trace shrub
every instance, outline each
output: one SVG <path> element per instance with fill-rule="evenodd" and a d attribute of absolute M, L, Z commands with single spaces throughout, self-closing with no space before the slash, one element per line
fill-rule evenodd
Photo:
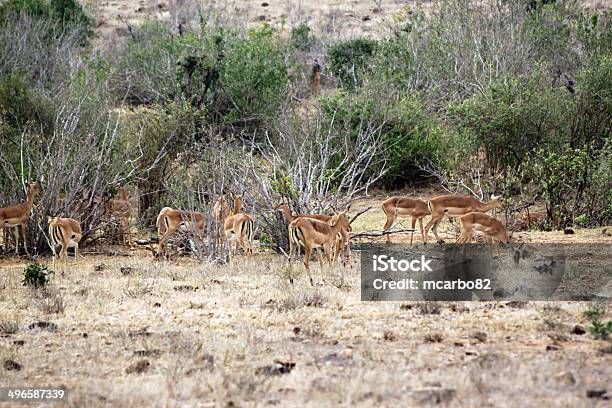
<path fill-rule="evenodd" d="M 92 20 L 85 12 L 77 0 L 10 0 L 0 5 L 0 22 L 10 18 L 11 15 L 18 15 L 24 13 L 36 18 L 43 20 L 56 21 L 61 24 L 64 31 L 68 31 L 77 30 L 81 32 L 81 39 L 84 45 L 87 38 L 91 33 Z"/>
<path fill-rule="evenodd" d="M 29 263 L 24 270 L 24 278 L 21 285 L 36 288 L 40 288 L 46 286 L 49 281 L 50 276 L 55 272 L 51 271 L 48 271 L 47 266 L 42 264 L 34 263 Z"/>
<path fill-rule="evenodd" d="M 360 84 L 361 71 L 367 67 L 368 62 L 374 54 L 378 43 L 374 40 L 363 38 L 357 38 L 351 40 L 340 42 L 330 47 L 327 53 L 328 64 L 331 72 L 338 77 L 343 85 L 349 88 L 357 88 Z"/>
<path fill-rule="evenodd" d="M 291 32 L 290 45 L 295 48 L 299 50 L 304 52 L 309 51 L 313 47 L 315 40 L 311 33 L 310 27 L 306 23 L 302 23 L 297 26 L 292 28 Z"/>

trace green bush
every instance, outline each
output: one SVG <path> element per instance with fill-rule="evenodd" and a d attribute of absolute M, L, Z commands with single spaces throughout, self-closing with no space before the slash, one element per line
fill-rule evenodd
<path fill-rule="evenodd" d="M 328 48 L 327 57 L 330 71 L 340 79 L 342 85 L 351 88 L 357 88 L 361 82 L 360 76 L 362 75 L 361 71 L 365 69 L 368 63 L 375 52 L 378 44 L 375 40 L 364 38 L 357 38 L 351 40 L 340 42 Z"/>
<path fill-rule="evenodd" d="M 24 270 L 24 278 L 21 285 L 36 288 L 40 288 L 46 286 L 49 281 L 50 275 L 52 275 L 54 271 L 48 271 L 47 266 L 42 264 L 34 263 L 28 264 Z"/>
<path fill-rule="evenodd" d="M 0 5 L 0 22 L 11 17 L 8 16 L 25 13 L 31 16 L 45 20 L 53 20 L 59 22 L 66 31 L 78 30 L 82 32 L 81 37 L 84 42 L 91 33 L 92 19 L 86 14 L 77 0 L 9 0 Z"/>
<path fill-rule="evenodd" d="M 304 52 L 309 51 L 314 46 L 315 40 L 311 33 L 310 27 L 306 23 L 302 23 L 296 27 L 293 27 L 291 31 L 290 45 L 295 48 L 299 50 Z"/>
<path fill-rule="evenodd" d="M 449 150 L 446 132 L 433 120 L 429 117 L 418 97 L 390 98 L 389 94 L 371 92 L 363 88 L 359 93 L 338 92 L 334 95 L 320 98 L 327 127 L 333 131 L 348 130 L 354 141 L 357 139 L 357 133 L 367 128 L 380 128 L 383 138 L 387 172 L 378 185 L 387 188 L 402 188 L 406 185 L 421 182 L 428 176 L 420 168 L 428 162 L 443 163 Z"/>

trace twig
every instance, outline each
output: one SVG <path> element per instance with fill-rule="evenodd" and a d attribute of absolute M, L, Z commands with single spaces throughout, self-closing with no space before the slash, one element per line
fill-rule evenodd
<path fill-rule="evenodd" d="M 403 233 L 413 233 L 417 231 L 414 229 L 401 229 L 403 230 L 391 231 L 392 230 L 386 231 L 376 230 L 360 232 L 350 236 L 351 240 L 355 238 L 368 237 L 382 237 L 386 235 L 396 234 Z"/>
<path fill-rule="evenodd" d="M 353 216 L 349 222 L 349 224 L 351 224 L 361 215 L 373 208 L 373 206 L 369 206 L 369 207 Z"/>

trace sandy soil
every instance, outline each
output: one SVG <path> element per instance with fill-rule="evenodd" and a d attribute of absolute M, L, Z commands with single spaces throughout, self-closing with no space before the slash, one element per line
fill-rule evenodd
<path fill-rule="evenodd" d="M 171 22 L 173 26 L 197 19 L 197 11 L 201 4 L 213 15 L 222 20 L 232 20 L 241 26 L 248 27 L 257 26 L 265 22 L 280 30 L 288 29 L 301 23 L 307 23 L 320 36 L 338 39 L 365 35 L 375 37 L 384 32 L 387 24 L 398 13 L 418 7 L 428 7 L 432 1 L 396 0 L 326 0 L 314 1 L 292 0 L 206 0 L 80 0 L 96 20 L 96 38 L 93 43 L 99 48 L 104 49 L 129 35 L 127 24 L 136 25 L 146 19 L 154 19 Z M 612 0 L 587 0 L 588 7 L 600 10 L 612 8 Z"/>

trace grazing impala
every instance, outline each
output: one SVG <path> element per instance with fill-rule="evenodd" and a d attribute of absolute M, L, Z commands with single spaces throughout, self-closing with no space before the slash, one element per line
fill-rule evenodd
<path fill-rule="evenodd" d="M 510 240 L 501 222 L 488 214 L 477 212 L 471 212 L 460 217 L 461 234 L 456 243 L 462 243 L 471 242 L 474 230 L 484 233 L 489 238 L 496 239 L 505 244 L 509 244 Z"/>
<path fill-rule="evenodd" d="M 435 197 L 429 200 L 428 204 L 431 215 L 431 219 L 425 227 L 425 244 L 427 241 L 427 236 L 429 229 L 433 226 L 432 230 L 438 242 L 444 242 L 438 237 L 437 228 L 441 221 L 444 215 L 454 218 L 459 217 L 471 212 L 478 212 L 483 213 L 495 208 L 503 208 L 500 197 L 492 195 L 490 201 L 484 203 L 470 196 L 456 195 L 446 195 Z"/>
<path fill-rule="evenodd" d="M 338 235 L 338 240 L 339 242 L 336 248 L 334 259 L 336 259 L 341 251 L 346 247 L 346 255 L 350 262 L 351 253 L 350 250 L 350 237 L 349 233 L 352 232 L 352 228 L 346 216 L 345 216 L 340 220 L 343 223 Z M 280 202 L 273 208 L 277 211 L 282 211 L 288 224 L 290 224 L 297 218 L 304 217 L 329 223 L 334 216 L 323 214 L 304 214 L 294 215 L 291 211 L 286 203 Z M 297 248 L 299 254 L 299 245 Z"/>
<path fill-rule="evenodd" d="M 53 268 L 55 268 L 55 259 L 57 256 L 56 250 L 57 246 L 61 246 L 61 249 L 59 259 L 64 258 L 64 266 L 67 266 L 67 250 L 70 246 L 75 248 L 75 263 L 78 263 L 78 252 L 79 245 L 82 235 L 82 231 L 79 222 L 76 220 L 71 218 L 49 217 L 48 221 L 49 225 L 49 230 L 50 244 L 53 254 Z M 64 267 L 62 270 L 62 276 L 64 273 Z"/>
<path fill-rule="evenodd" d="M 248 258 L 253 254 L 253 245 L 254 223 L 252 217 L 248 214 L 241 212 L 242 208 L 241 196 L 237 195 L 234 198 L 234 213 L 226 218 L 224 224 L 224 234 L 228 244 L 229 263 L 232 263 L 232 242 L 235 242 L 234 256 L 237 255 L 238 245 L 242 247 Z"/>
<path fill-rule="evenodd" d="M 27 255 L 29 255 L 27 244 L 28 223 L 30 212 L 33 207 L 34 198 L 38 190 L 36 183 L 34 182 L 28 184 L 27 202 L 3 208 L 0 208 L 0 228 L 14 228 L 15 236 L 15 254 L 18 254 L 19 240 L 19 230 L 22 230 L 24 248 Z"/>
<path fill-rule="evenodd" d="M 225 193 L 218 198 L 213 207 L 213 216 L 215 224 L 215 241 L 216 247 L 220 247 L 223 239 L 224 220 L 228 217 L 229 212 L 227 200 Z"/>
<path fill-rule="evenodd" d="M 418 220 L 423 241 L 426 242 L 426 240 L 423 228 L 423 218 L 430 214 L 428 206 L 424 200 L 400 197 L 391 197 L 383 202 L 382 207 L 387 219 L 383 229 L 386 233 L 391 227 L 397 218 L 412 217 L 412 224 L 411 245 L 416 223 L 417 219 Z M 390 235 L 387 233 L 387 243 L 390 243 Z"/>
<path fill-rule="evenodd" d="M 175 210 L 169 207 L 164 207 L 160 212 L 157 218 L 156 224 L 158 231 L 158 235 L 161 236 L 159 243 L 159 249 L 157 257 L 161 257 L 165 252 L 165 246 L 168 240 L 179 230 L 195 232 L 199 239 L 203 236 L 205 228 L 205 215 L 199 212 L 191 211 Z"/>
<path fill-rule="evenodd" d="M 312 286 L 314 283 L 309 267 L 309 263 L 313 248 L 322 248 L 331 269 L 335 251 L 334 247 L 338 242 L 337 236 L 345 225 L 343 218 L 347 223 L 346 210 L 333 216 L 329 223 L 310 218 L 302 217 L 296 218 L 289 226 L 290 251 L 289 258 L 289 268 L 291 273 L 293 253 L 295 248 L 303 247 L 305 252 L 304 259 L 304 264 Z M 323 269 L 323 261 L 319 255 L 319 261 L 321 273 Z M 290 274 L 290 282 L 293 283 L 293 278 Z"/>

